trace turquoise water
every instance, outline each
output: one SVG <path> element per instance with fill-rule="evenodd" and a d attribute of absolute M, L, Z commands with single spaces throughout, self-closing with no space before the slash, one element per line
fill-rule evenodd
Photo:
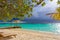
<path fill-rule="evenodd" d="M 60 32 L 60 23 L 54 23 L 50 24 L 52 23 L 48 24 L 23 24 L 17 23 L 19 24 L 15 23 L 1 23 L 0 26 L 0 28 L 5 27 L 9 27 L 13 26 L 11 27 L 15 26 L 19 26 L 23 28 L 21 29 L 26 29 L 33 30 L 40 31 L 53 32 Z"/>

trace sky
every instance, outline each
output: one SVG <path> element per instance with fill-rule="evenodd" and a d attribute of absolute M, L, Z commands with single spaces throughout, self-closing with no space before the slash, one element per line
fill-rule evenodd
<path fill-rule="evenodd" d="M 25 18 L 23 21 L 27 23 L 45 23 L 56 22 L 60 22 L 60 21 L 54 20 L 49 16 L 45 15 L 49 13 L 54 13 L 56 10 L 57 6 L 58 6 L 56 2 L 57 2 L 57 0 L 53 0 L 52 2 L 48 0 L 44 0 L 46 4 L 46 5 L 42 7 L 41 4 L 34 7 L 32 13 L 33 16 L 29 17 L 31 18 Z M 17 19 L 12 19 L 15 20 Z M 0 22 L 1 22 L 1 21 L 0 20 Z"/>
<path fill-rule="evenodd" d="M 53 0 L 52 2 L 48 0 L 45 0 L 46 5 L 42 7 L 43 6 L 39 5 L 33 8 L 33 13 L 32 11 L 33 16 L 29 18 L 26 18 L 24 21 L 28 23 L 45 23 L 56 22 L 60 22 L 60 21 L 54 20 L 49 16 L 48 16 L 45 14 L 52 13 L 56 12 L 56 9 L 58 6 L 56 2 L 57 2 L 57 0 Z"/>

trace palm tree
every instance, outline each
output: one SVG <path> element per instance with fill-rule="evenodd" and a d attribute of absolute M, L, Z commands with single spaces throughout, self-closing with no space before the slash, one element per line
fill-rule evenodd
<path fill-rule="evenodd" d="M 25 18 L 26 17 L 31 17 L 32 16 L 31 12 L 32 14 L 32 10 L 35 5 L 32 3 L 36 3 L 36 5 L 42 4 L 40 5 L 45 6 L 46 2 L 45 4 L 44 0 L 38 0 L 40 1 L 34 0 L 0 0 L 0 20 L 3 20 L 5 22 L 9 20 L 12 20 L 14 18 L 19 18 L 21 20 Z M 51 1 L 53 0 L 49 0 Z"/>

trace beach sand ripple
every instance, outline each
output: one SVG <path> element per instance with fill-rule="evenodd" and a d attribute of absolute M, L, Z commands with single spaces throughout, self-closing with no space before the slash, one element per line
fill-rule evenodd
<path fill-rule="evenodd" d="M 5 40 L 3 39 L 8 40 L 60 40 L 60 35 L 55 34 L 51 33 L 40 32 L 32 31 L 25 30 L 21 29 L 0 29 L 0 32 L 3 32 L 4 36 L 12 34 L 17 34 L 16 37 L 7 38 L 9 37 L 1 39 L 0 40 Z"/>

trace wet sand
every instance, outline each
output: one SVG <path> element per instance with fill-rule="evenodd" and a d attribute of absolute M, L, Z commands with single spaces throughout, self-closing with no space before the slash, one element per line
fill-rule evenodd
<path fill-rule="evenodd" d="M 3 36 L 13 35 L 16 34 L 16 37 L 12 37 L 14 36 L 10 37 L 12 36 L 8 37 L 2 38 L 0 40 L 60 40 L 60 35 L 55 34 L 53 33 L 43 32 L 39 32 L 27 30 L 16 28 L 18 29 L 0 29 L 0 32 L 3 32 L 0 34 L 3 34 Z"/>

